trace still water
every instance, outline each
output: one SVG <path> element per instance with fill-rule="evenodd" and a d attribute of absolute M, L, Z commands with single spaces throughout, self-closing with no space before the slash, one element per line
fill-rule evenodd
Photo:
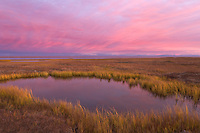
<path fill-rule="evenodd" d="M 153 110 L 156 111 L 161 111 L 167 108 L 166 106 L 172 107 L 177 106 L 183 107 L 183 108 L 187 105 L 190 111 L 195 110 L 200 113 L 200 104 L 194 105 L 192 100 L 181 98 L 177 101 L 175 97 L 169 97 L 165 98 L 157 97 L 145 90 L 139 87 L 139 85 L 134 87 L 130 88 L 128 84 L 111 80 L 109 83 L 107 80 L 102 80 L 94 78 L 83 78 L 61 79 L 55 79 L 51 77 L 45 78 L 47 79 L 42 78 L 22 79 L 15 80 L 2 83 L 0 85 L 7 86 L 13 85 L 24 88 L 31 89 L 33 93 L 33 95 L 40 98 L 44 98 L 50 100 L 65 100 L 71 102 L 75 104 L 79 101 L 81 105 L 90 110 L 93 111 L 97 108 L 102 109 L 110 110 L 114 108 L 119 112 L 136 111 L 136 110 L 146 112 Z"/>
<path fill-rule="evenodd" d="M 38 59 L 103 59 L 118 58 L 133 58 L 133 57 L 137 58 L 141 57 L 139 58 L 144 58 L 141 56 L 136 57 L 138 56 L 43 56 L 39 57 L 35 56 L 34 58 L 34 56 L 30 57 L 26 56 L 28 57 L 0 57 L 0 60 L 23 60 Z"/>
<path fill-rule="evenodd" d="M 19 60 L 17 61 L 10 61 L 13 62 L 42 62 L 38 60 Z"/>

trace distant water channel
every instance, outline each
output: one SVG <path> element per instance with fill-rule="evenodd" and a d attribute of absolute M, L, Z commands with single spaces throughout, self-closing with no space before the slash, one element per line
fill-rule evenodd
<path fill-rule="evenodd" d="M 111 80 L 109 83 L 108 80 L 102 80 L 94 78 L 83 78 L 61 79 L 55 79 L 51 77 L 45 78 L 39 78 L 25 79 L 21 79 L 0 83 L 0 85 L 7 86 L 13 85 L 22 88 L 32 89 L 33 95 L 40 98 L 44 98 L 50 100 L 65 100 L 76 104 L 79 100 L 81 105 L 90 110 L 94 111 L 96 108 L 109 110 L 115 108 L 118 112 L 137 111 L 135 110 L 146 112 L 153 110 L 156 111 L 161 111 L 167 108 L 166 106 L 172 107 L 177 106 L 185 108 L 186 104 L 190 111 L 195 110 L 200 113 L 200 104 L 194 105 L 193 101 L 191 100 L 180 98 L 178 100 L 174 97 L 169 97 L 165 98 L 157 97 L 145 90 L 139 87 L 139 85 L 134 87 L 130 88 L 128 84 Z"/>
<path fill-rule="evenodd" d="M 103 59 L 118 58 L 134 58 L 132 57 L 136 58 L 140 58 L 138 57 L 142 58 L 142 56 L 138 56 L 140 57 L 136 56 L 137 57 L 132 56 L 46 56 L 36 57 L 38 56 L 34 57 L 30 57 L 26 56 L 28 57 L 0 57 L 0 60 L 34 60 L 38 59 L 39 60 L 44 59 L 42 60 L 49 59 Z"/>

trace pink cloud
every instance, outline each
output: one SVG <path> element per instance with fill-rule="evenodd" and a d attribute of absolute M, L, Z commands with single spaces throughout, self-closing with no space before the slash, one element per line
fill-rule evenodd
<path fill-rule="evenodd" d="M 200 2 L 196 0 L 190 1 L 183 0 L 175 1 L 165 1 L 153 0 L 149 1 L 141 0 L 132 1 L 130 0 L 126 1 L 106 0 L 101 1 L 93 0 L 84 1 L 72 0 L 67 1 L 61 0 L 60 1 L 52 0 L 47 1 L 43 0 L 32 0 L 28 1 L 24 0 L 17 0 L 17 2 L 4 0 L 0 2 L 0 51 L 28 51 L 33 52 L 56 53 L 104 54 L 117 55 L 124 55 L 147 54 L 151 55 L 156 54 L 195 54 L 200 55 L 200 18 L 199 14 L 200 10 Z"/>

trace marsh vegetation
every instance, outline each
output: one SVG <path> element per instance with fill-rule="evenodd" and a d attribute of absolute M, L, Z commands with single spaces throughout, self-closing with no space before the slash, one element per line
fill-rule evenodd
<path fill-rule="evenodd" d="M 58 71 L 52 71 L 51 73 L 45 72 L 40 72 L 20 74 L 8 74 L 0 75 L 0 81 L 4 81 L 12 79 L 27 78 L 42 77 L 46 77 L 50 76 L 58 78 L 62 78 L 83 77 L 93 77 L 103 79 L 108 79 L 108 80 L 112 79 L 116 81 L 119 81 L 126 82 L 131 86 L 138 85 L 138 84 L 143 88 L 156 95 L 164 97 L 172 95 L 181 95 L 188 98 L 192 99 L 196 103 L 198 103 L 200 98 L 200 90 L 198 86 L 196 85 L 189 85 L 183 82 L 175 80 L 167 79 L 164 77 L 153 76 L 138 74 L 121 73 L 115 72 L 88 72 Z"/>
<path fill-rule="evenodd" d="M 54 102 L 50 103 L 46 100 L 41 100 L 37 98 L 33 97 L 31 92 L 27 90 L 23 90 L 16 87 L 0 87 L 0 107 L 11 111 L 17 115 L 19 109 L 21 113 L 22 112 L 43 112 L 43 116 L 47 114 L 56 117 L 60 117 L 66 120 L 64 123 L 71 127 L 71 131 L 78 132 L 97 132 L 102 133 L 115 132 L 119 133 L 124 132 L 124 133 L 133 132 L 185 132 L 183 131 L 199 132 L 200 128 L 199 124 L 200 122 L 199 115 L 194 112 L 189 114 L 187 107 L 183 110 L 179 108 L 170 109 L 170 108 L 166 109 L 163 113 L 157 114 L 153 112 L 146 114 L 140 112 L 134 113 L 119 114 L 116 112 L 102 112 L 98 110 L 95 112 L 91 112 L 85 109 L 79 104 L 75 105 L 62 101 Z M 5 131 L 6 129 L 1 128 Z"/>
<path fill-rule="evenodd" d="M 0 61 L 0 81 L 5 81 L 26 78 L 31 78 L 42 77 L 46 78 L 50 76 L 56 78 L 69 79 L 75 77 L 86 77 L 110 80 L 118 81 L 126 83 L 131 87 L 132 86 L 140 85 L 144 89 L 150 92 L 154 95 L 162 97 L 175 96 L 180 96 L 188 99 L 192 99 L 198 105 L 200 98 L 200 84 L 198 75 L 200 72 L 199 66 L 200 62 L 199 58 L 164 58 L 154 59 L 148 58 L 150 59 L 113 59 L 91 60 L 48 60 L 48 62 L 20 62 Z M 25 89 L 20 89 L 17 87 L 4 87 L 0 86 L 0 106 L 4 113 L 12 115 L 11 119 L 19 119 L 23 121 L 22 117 L 28 114 L 32 116 L 37 113 L 40 116 L 49 116 L 45 119 L 52 118 L 56 121 L 58 120 L 62 124 L 66 125 L 67 130 L 70 129 L 70 132 L 145 132 L 200 132 L 200 120 L 198 112 L 191 112 L 186 106 L 184 109 L 176 107 L 174 108 L 168 108 L 164 111 L 160 113 L 152 112 L 145 113 L 139 112 L 119 113 L 115 111 L 105 111 L 96 110 L 94 113 L 86 109 L 79 104 L 73 104 L 63 101 L 58 101 L 50 102 L 47 100 L 34 97 L 31 92 Z M 2 131 L 8 131 L 5 127 L 5 122 L 1 120 Z M 38 127 L 37 123 L 31 126 L 31 128 Z M 176 76 L 181 74 L 186 76 Z M 196 76 L 192 77 L 191 78 L 191 74 Z"/>
<path fill-rule="evenodd" d="M 136 112 L 136 110 L 142 112 L 147 113 L 150 111 L 159 112 L 163 110 L 167 107 L 173 108 L 175 106 L 182 108 L 188 107 L 188 110 L 192 111 L 194 110 L 200 113 L 200 104 L 195 103 L 190 98 L 186 99 L 180 95 L 176 96 L 168 96 L 164 97 L 153 94 L 149 91 L 140 87 L 140 85 L 130 87 L 128 83 L 120 81 L 115 81 L 111 79 L 101 79 L 90 77 L 74 77 L 62 79 L 63 78 L 57 78 L 49 76 L 48 78 L 35 78 L 11 80 L 4 82 L 0 83 L 0 85 L 5 86 L 17 86 L 20 88 L 26 88 L 31 90 L 34 96 L 42 99 L 44 98 L 50 101 L 59 100 L 70 102 L 75 105 L 78 102 L 87 109 L 91 111 L 95 111 L 97 107 L 99 110 L 103 109 L 109 111 L 115 109 L 118 113 L 127 112 Z"/>
<path fill-rule="evenodd" d="M 170 57 L 166 58 L 136 58 L 114 59 L 44 59 L 35 59 L 40 62 L 13 62 L 9 61 L 5 62 L 5 60 L 0 61 L 0 74 L 24 73 L 39 72 L 45 71 L 50 72 L 57 70 L 58 71 L 93 71 L 97 72 L 102 71 L 110 71 L 115 72 L 137 74 L 141 74 L 157 76 L 162 77 L 164 76 L 168 78 L 175 79 L 189 83 L 196 83 L 194 84 L 200 83 L 200 58 L 173 58 Z M 21 61 L 26 61 L 22 59 Z"/>

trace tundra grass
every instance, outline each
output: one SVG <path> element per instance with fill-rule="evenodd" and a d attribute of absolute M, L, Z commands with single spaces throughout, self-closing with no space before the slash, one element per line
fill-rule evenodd
<path fill-rule="evenodd" d="M 54 71 L 49 73 L 47 72 L 43 72 L 37 73 L 39 72 L 34 73 L 18 74 L 0 75 L 0 81 L 4 81 L 12 79 L 26 78 L 41 77 L 46 77 L 51 76 L 57 78 L 62 78 L 83 77 L 93 77 L 97 78 L 110 80 L 112 79 L 116 81 L 118 81 L 127 82 L 130 86 L 134 86 L 139 84 L 142 88 L 147 90 L 152 93 L 159 96 L 164 97 L 175 95 L 180 95 L 191 99 L 196 103 L 198 103 L 200 99 L 200 90 L 199 86 L 186 84 L 186 83 L 175 80 L 167 79 L 164 77 L 152 76 L 141 74 L 118 73 L 116 72 L 103 72 L 105 71 L 97 72 L 83 72 L 63 71 Z"/>
<path fill-rule="evenodd" d="M 153 132 L 161 132 L 165 133 L 170 132 L 200 132 L 200 118 L 198 114 L 194 112 L 192 113 L 188 111 L 187 106 L 184 110 L 179 108 L 170 109 L 170 107 L 163 112 L 158 114 L 153 112 L 145 114 L 138 112 L 134 114 L 133 113 L 119 114 L 116 112 L 108 112 L 106 111 L 102 112 L 98 110 L 95 112 L 91 112 L 85 109 L 80 104 L 74 105 L 70 103 L 63 101 L 59 101 L 49 102 L 46 100 L 41 100 L 33 96 L 31 92 L 25 89 L 20 89 L 17 87 L 9 86 L 11 87 L 0 87 L 0 108 L 5 109 L 9 111 L 20 110 L 23 112 L 24 110 L 26 111 L 30 110 L 35 112 L 44 111 L 48 112 L 50 115 L 58 117 L 64 117 L 66 120 L 66 124 L 71 127 L 74 132 L 87 133 L 115 133 L 146 132 L 144 133 Z"/>
<path fill-rule="evenodd" d="M 172 95 L 180 95 L 193 99 L 195 103 L 199 102 L 200 96 L 200 88 L 195 85 L 186 85 L 188 84 L 175 80 L 171 80 L 163 78 L 165 77 L 161 78 L 156 76 L 152 76 L 137 74 L 120 73 L 112 72 L 73 72 L 55 71 L 50 73 L 50 75 L 53 77 L 65 78 L 76 77 L 94 77 L 98 78 L 111 80 L 112 79 L 116 81 L 118 81 L 127 82 L 130 86 L 134 86 L 139 84 L 141 87 L 156 95 L 164 97 Z"/>
<path fill-rule="evenodd" d="M 15 73 L 28 73 L 37 71 L 38 72 L 45 71 L 50 72 L 54 70 L 61 71 L 107 71 L 132 73 L 136 73 L 152 75 L 161 77 L 163 76 L 167 76 L 167 77 L 172 79 L 176 79 L 180 81 L 184 81 L 188 83 L 200 84 L 200 58 L 189 58 L 179 57 L 173 58 L 169 57 L 167 58 L 133 58 L 105 59 L 93 59 L 95 60 L 89 59 L 65 59 L 59 60 L 55 59 L 51 59 L 47 61 L 41 60 L 37 60 L 40 62 L 1 62 L 0 60 L 0 74 L 10 74 L 14 72 Z"/>
<path fill-rule="evenodd" d="M 50 75 L 46 72 L 41 72 L 37 73 L 39 72 L 35 72 L 33 73 L 29 73 L 15 74 L 4 74 L 0 75 L 0 81 L 12 80 L 13 79 L 28 78 L 44 77 L 48 77 Z"/>

